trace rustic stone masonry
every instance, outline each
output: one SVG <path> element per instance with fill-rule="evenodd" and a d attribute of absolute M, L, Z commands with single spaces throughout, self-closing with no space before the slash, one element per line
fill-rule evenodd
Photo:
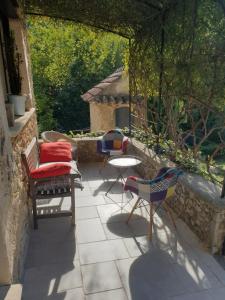
<path fill-rule="evenodd" d="M 98 138 L 84 137 L 82 138 L 76 138 L 75 140 L 77 141 L 78 149 L 78 161 L 83 163 L 88 162 L 98 162 L 103 161 L 103 155 L 97 153 L 97 142 Z"/>
<path fill-rule="evenodd" d="M 213 253 L 221 253 L 221 251 L 225 236 L 225 199 L 220 199 L 220 189 L 212 183 L 207 181 L 200 176 L 193 174 L 185 173 L 180 178 L 177 186 L 175 199 L 169 201 L 170 205 L 178 216 L 192 229 L 204 244 Z M 136 168 L 141 177 L 148 179 L 153 178 L 162 166 L 174 166 L 174 164 L 166 159 L 159 158 L 155 153 L 140 142 L 132 138 L 128 148 L 128 154 L 136 155 L 142 158 L 143 163 Z M 83 138 L 79 139 L 76 139 L 78 144 L 78 154 L 80 162 L 93 162 L 102 160 L 102 156 L 96 153 L 97 144 L 96 146 L 97 138 Z"/>
<path fill-rule="evenodd" d="M 12 178 L 12 174 L 11 170 L 12 160 L 11 149 L 9 140 L 9 136 L 7 134 L 7 129 L 4 123 L 4 116 L 1 115 L 1 109 L 0 111 L 0 284 L 6 284 L 10 283 L 11 277 L 12 262 L 8 254 L 9 243 L 7 243 L 8 234 L 6 234 L 7 213 L 10 201 L 11 191 L 10 183 Z"/>
<path fill-rule="evenodd" d="M 180 178 L 177 186 L 175 199 L 169 201 L 169 203 L 179 217 L 186 223 L 212 253 L 221 253 L 222 247 L 225 237 L 225 199 L 220 199 L 220 188 L 209 182 L 200 176 L 193 174 L 185 173 Z M 128 153 L 141 157 L 143 161 L 141 165 L 137 167 L 138 171 L 143 178 L 153 178 L 156 174 L 158 169 L 164 166 L 173 166 L 174 164 L 166 159 L 162 159 L 144 145 L 134 139 L 130 142 Z"/>
<path fill-rule="evenodd" d="M 13 282 L 16 282 L 20 277 L 23 270 L 24 259 L 28 242 L 28 238 L 30 226 L 30 218 L 29 199 L 27 193 L 27 183 L 26 178 L 25 171 L 22 165 L 21 159 L 21 155 L 22 151 L 26 149 L 28 145 L 31 141 L 33 137 L 38 135 L 37 134 L 36 116 L 34 112 L 33 114 L 26 124 L 17 136 L 11 139 L 12 140 L 13 154 L 13 177 L 11 182 L 12 186 L 12 193 L 11 197 L 12 201 L 8 212 L 7 223 L 7 232 L 9 233 L 8 242 L 10 245 L 9 249 L 11 253 L 9 255 L 13 261 Z"/>

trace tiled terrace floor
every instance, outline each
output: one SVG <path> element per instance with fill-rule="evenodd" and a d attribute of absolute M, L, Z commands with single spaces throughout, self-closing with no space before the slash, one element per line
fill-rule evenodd
<path fill-rule="evenodd" d="M 75 229 L 71 228 L 69 218 L 62 218 L 43 220 L 39 221 L 39 229 L 32 233 L 24 277 L 23 300 L 113 300 L 148 300 L 225 300 L 225 272 L 217 263 L 213 257 L 204 251 L 196 238 L 182 221 L 177 219 L 177 232 L 161 211 L 155 216 L 154 235 L 152 243 L 146 240 L 147 223 L 145 211 L 138 211 L 128 227 L 124 222 L 131 205 L 127 205 L 122 212 L 119 206 L 122 200 L 121 187 L 117 184 L 107 198 L 104 194 L 109 184 L 106 179 L 112 180 L 116 175 L 115 170 L 107 166 L 103 171 L 101 176 L 98 164 L 90 164 L 79 167 L 83 175 L 84 191 L 76 191 L 76 215 L 77 225 Z M 123 201 L 130 200 L 130 194 L 123 194 Z M 129 175 L 134 175 L 134 171 L 128 170 Z"/>

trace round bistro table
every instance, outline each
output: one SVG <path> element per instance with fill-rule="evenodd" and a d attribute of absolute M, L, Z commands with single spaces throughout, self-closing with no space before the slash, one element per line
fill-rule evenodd
<path fill-rule="evenodd" d="M 110 186 L 105 194 L 107 197 L 107 195 L 114 185 L 120 180 L 125 183 L 125 180 L 123 175 L 129 167 L 134 167 L 142 163 L 141 159 L 138 157 L 130 155 L 121 155 L 119 156 L 113 156 L 108 159 L 107 163 L 117 169 L 118 173 L 118 175 L 115 181 Z"/>

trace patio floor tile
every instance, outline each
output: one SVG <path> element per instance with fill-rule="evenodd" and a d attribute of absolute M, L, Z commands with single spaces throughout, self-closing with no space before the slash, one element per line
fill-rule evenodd
<path fill-rule="evenodd" d="M 77 247 L 75 243 L 75 241 L 64 241 L 66 242 L 56 243 L 47 242 L 43 245 L 30 245 L 29 248 L 28 253 L 28 257 L 26 263 L 26 267 L 31 268 L 29 267 L 34 267 L 43 266 L 47 264 L 61 263 L 64 262 L 77 260 L 79 258 L 78 253 Z"/>
<path fill-rule="evenodd" d="M 105 263 L 100 263 L 81 266 L 81 268 L 83 279 L 84 289 L 85 293 L 94 293 L 104 291 L 109 291 L 107 290 L 122 288 L 122 285 L 118 271 L 114 262 L 103 262 Z"/>
<path fill-rule="evenodd" d="M 78 243 L 86 243 L 104 240 L 106 239 L 106 235 L 105 234 L 101 223 L 99 218 L 97 218 L 93 219 L 81 220 L 77 221 L 77 239 Z"/>
<path fill-rule="evenodd" d="M 81 264 L 88 264 L 107 261 L 112 261 L 112 260 L 128 258 L 130 256 L 129 255 L 124 244 L 122 240 L 118 239 L 118 240 L 105 241 L 97 242 L 98 243 L 80 244 L 79 246 L 80 260 Z"/>
<path fill-rule="evenodd" d="M 23 300 L 61 300 L 72 300 L 76 299 L 77 300 L 86 300 L 85 297 L 84 293 L 82 288 L 74 288 L 76 289 L 71 289 L 58 293 L 53 293 L 49 295 L 44 296 L 43 294 L 40 299 L 40 295 L 38 294 L 33 293 L 32 298 L 28 297 L 24 294 Z M 14 300 L 13 298 L 12 300 Z"/>
<path fill-rule="evenodd" d="M 69 289 L 73 289 L 78 287 L 82 287 L 82 283 L 80 267 L 78 260 L 72 264 L 71 262 L 59 264 L 55 264 L 47 265 L 39 267 L 31 268 L 27 268 L 24 276 L 24 280 L 23 299 L 33 299 L 33 295 L 39 296 L 39 300 L 46 296 L 56 293 L 62 292 Z"/>
<path fill-rule="evenodd" d="M 97 206 L 97 209 L 102 223 L 119 222 L 125 222 L 127 219 L 129 215 L 129 213 L 124 212 L 121 207 L 123 207 L 124 204 L 120 203 L 116 204 L 108 204 Z"/>
<path fill-rule="evenodd" d="M 131 237 L 133 236 L 133 232 L 132 232 L 130 227 L 124 222 L 114 222 L 112 223 L 102 224 L 106 235 L 107 239 L 111 240 L 116 239 L 122 238 Z"/>
<path fill-rule="evenodd" d="M 120 260 L 116 261 L 116 264 L 119 271 L 120 277 L 126 292 L 129 299 L 131 299 L 130 291 L 129 276 L 130 269 L 135 260 L 135 258 L 127 258 L 129 259 Z"/>
<path fill-rule="evenodd" d="M 97 205 L 105 204 L 105 200 L 103 196 L 101 195 L 93 196 L 92 194 L 88 195 L 90 194 L 86 195 L 81 195 L 81 196 L 76 198 L 75 202 L 75 206 L 77 207 L 81 207 Z"/>
<path fill-rule="evenodd" d="M 86 300 L 127 300 L 127 297 L 125 291 L 122 289 L 116 289 L 118 290 L 114 290 L 92 294 L 86 296 Z"/>
<path fill-rule="evenodd" d="M 108 203 L 121 203 L 123 201 L 124 203 L 128 203 L 129 202 L 133 199 L 130 193 L 131 192 L 124 192 L 121 194 L 122 193 L 118 194 L 115 194 L 109 193 L 106 195 L 104 195 L 105 202 Z"/>
<path fill-rule="evenodd" d="M 76 219 L 79 220 L 87 219 L 98 218 L 99 216 L 97 210 L 95 206 L 91 206 L 87 207 L 86 206 L 84 207 L 77 207 L 76 210 Z"/>

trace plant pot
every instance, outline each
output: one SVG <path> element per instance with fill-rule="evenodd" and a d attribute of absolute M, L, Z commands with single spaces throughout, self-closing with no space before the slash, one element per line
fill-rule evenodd
<path fill-rule="evenodd" d="M 25 113 L 25 103 L 27 98 L 26 96 L 12 95 L 8 95 L 10 103 L 14 104 L 14 112 L 16 116 L 23 116 Z"/>
<path fill-rule="evenodd" d="M 14 105 L 11 103 L 6 103 L 5 105 L 7 117 L 9 127 L 13 127 L 14 125 Z"/>

